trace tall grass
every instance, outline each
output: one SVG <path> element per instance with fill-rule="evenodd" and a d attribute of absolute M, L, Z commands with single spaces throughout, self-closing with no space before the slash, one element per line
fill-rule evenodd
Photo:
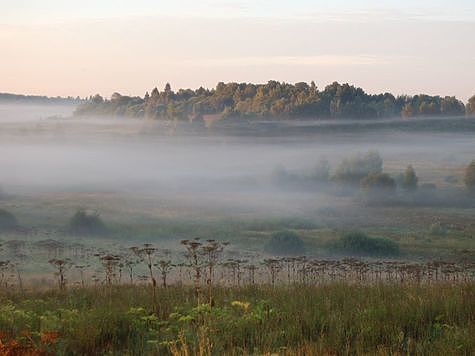
<path fill-rule="evenodd" d="M 158 309 L 154 308 L 150 289 L 145 286 L 92 287 L 63 291 L 30 291 L 23 295 L 3 291 L 0 300 L 0 339 L 4 345 L 11 340 L 16 340 L 26 348 L 46 349 L 58 355 L 82 355 L 125 354 L 133 355 L 196 354 L 231 355 L 276 353 L 293 354 L 472 354 L 475 350 L 475 284 L 449 284 L 425 285 L 393 284 L 362 286 L 336 283 L 322 286 L 252 286 L 240 288 L 216 288 L 214 292 L 215 305 L 196 304 L 193 287 L 172 286 L 165 288 L 157 288 Z M 42 343 L 44 335 L 57 335 L 49 344 Z M 21 335 L 29 335 L 34 343 Z"/>

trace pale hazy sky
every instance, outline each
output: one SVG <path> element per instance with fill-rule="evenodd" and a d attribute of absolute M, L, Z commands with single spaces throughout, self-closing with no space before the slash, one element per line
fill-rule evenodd
<path fill-rule="evenodd" d="M 218 81 L 265 82 L 271 79 L 290 82 L 314 80 L 320 88 L 335 80 L 361 86 L 370 92 L 390 91 L 399 94 L 425 93 L 457 96 L 464 100 L 475 93 L 475 0 L 412 0 L 386 1 L 354 0 L 350 1 L 292 0 L 203 0 L 162 1 L 158 0 L 74 0 L 0 0 L 0 91 L 33 94 L 83 96 L 98 93 L 108 96 L 116 90 L 124 94 L 141 95 L 155 86 L 163 87 L 169 81 L 174 88 L 207 86 L 213 88 Z"/>

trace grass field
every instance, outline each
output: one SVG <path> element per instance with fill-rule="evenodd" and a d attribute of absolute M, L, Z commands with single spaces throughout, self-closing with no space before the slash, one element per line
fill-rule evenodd
<path fill-rule="evenodd" d="M 308 254 L 328 258 L 331 245 L 347 230 L 359 229 L 370 235 L 390 238 L 400 245 L 403 257 L 414 259 L 458 258 L 462 252 L 475 257 L 475 208 L 467 208 L 428 206 L 362 206 L 351 198 L 339 197 L 313 200 L 306 197 L 298 201 L 305 207 L 298 211 L 288 212 L 284 210 L 264 213 L 261 208 L 233 209 L 210 204 L 206 207 L 184 203 L 174 199 L 125 193 L 96 192 L 92 193 L 77 192 L 73 193 L 48 193 L 13 196 L 2 201 L 2 207 L 15 215 L 21 227 L 20 231 L 1 232 L 0 240 L 19 239 L 32 242 L 49 238 L 69 242 L 78 242 L 100 246 L 121 245 L 126 247 L 134 244 L 149 243 L 168 248 L 176 246 L 182 240 L 196 237 L 232 242 L 232 248 L 262 252 L 262 247 L 274 232 L 287 229 L 297 231 L 306 243 Z M 70 235 L 65 230 L 70 218 L 80 206 L 97 210 L 108 229 L 108 234 L 97 237 Z M 444 234 L 434 234 L 430 227 L 435 223 L 440 223 L 445 227 Z M 195 198 L 199 203 L 204 199 L 202 195 Z"/>
<path fill-rule="evenodd" d="M 459 132 L 465 127 L 473 129 L 473 123 L 459 118 L 453 122 L 415 122 L 415 133 L 410 122 L 398 123 L 393 131 L 375 130 L 372 123 L 353 132 L 354 123 L 344 130 L 330 128 L 313 137 L 303 125 L 290 136 L 273 137 L 221 136 L 212 134 L 202 137 L 169 137 L 140 123 L 47 120 L 8 124 L 1 133 L 2 162 L 0 201 L 0 223 L 10 219 L 10 225 L 0 225 L 0 355 L 169 355 L 470 355 L 475 353 L 475 202 L 464 185 L 464 169 L 473 157 L 473 140 L 469 133 Z M 418 191 L 408 193 L 399 180 L 394 194 L 379 203 L 365 200 L 365 190 L 353 182 L 343 184 L 335 179 L 340 163 L 357 152 L 364 153 L 373 148 L 380 149 L 383 166 L 379 168 L 397 181 L 410 163 L 419 177 Z M 326 181 L 319 181 L 317 163 L 326 156 L 331 166 Z M 275 167 L 283 164 L 285 180 L 275 180 Z M 453 124 L 457 130 L 440 132 Z M 290 249 L 299 255 L 288 257 Z"/>
<path fill-rule="evenodd" d="M 0 355 L 167 355 L 330 355 L 445 354 L 470 355 L 475 349 L 475 288 L 472 269 L 460 273 L 456 271 L 437 281 L 424 272 L 421 281 L 414 273 L 388 280 L 364 279 L 350 272 L 351 277 L 333 277 L 331 270 L 325 276 L 316 274 L 311 283 L 301 283 L 297 277 L 288 283 L 285 263 L 281 266 L 274 286 L 269 283 L 268 266 L 260 266 L 257 284 L 248 283 L 248 271 L 244 272 L 251 254 L 264 256 L 263 247 L 275 232 L 289 230 L 296 232 L 305 243 L 308 255 L 314 259 L 342 258 L 332 248 L 345 232 L 357 228 L 369 235 L 388 238 L 399 246 L 401 252 L 388 263 L 429 263 L 433 261 L 455 261 L 473 266 L 475 249 L 473 209 L 426 207 L 362 207 L 346 197 L 330 208 L 317 207 L 300 216 L 277 214 L 251 216 L 230 211 L 198 212 L 192 207 L 183 208 L 164 201 L 148 204 L 146 199 L 97 192 L 93 194 L 78 193 L 14 196 L 4 200 L 4 206 L 15 214 L 21 226 L 19 230 L 2 233 L 4 259 L 11 256 L 7 241 L 15 240 L 26 241 L 14 268 L 4 271 L 0 291 Z M 184 264 L 185 274 L 177 273 L 182 251 L 179 241 L 195 237 L 210 238 L 231 242 L 221 257 L 229 282 L 215 283 L 210 293 L 205 276 L 200 279 L 198 291 L 194 285 L 193 266 Z M 158 247 L 156 261 L 160 259 L 160 251 L 172 250 L 175 265 L 166 287 L 152 286 L 144 261 L 135 266 L 133 285 L 128 282 L 128 272 L 113 265 L 110 283 L 103 253 L 119 254 L 128 247 L 149 242 Z M 67 232 L 68 221 L 78 206 L 93 206 L 98 208 L 109 231 L 103 236 L 75 236 Z M 59 253 L 58 258 L 71 258 L 73 265 L 66 270 L 64 287 L 57 287 L 58 271 L 49 263 L 50 253 L 35 247 L 34 242 L 51 239 L 68 244 L 80 243 L 87 252 L 85 259 L 66 249 Z M 243 259 L 242 284 L 236 286 L 236 267 L 225 265 L 232 259 Z M 442 234 L 434 234 L 430 229 L 435 217 L 447 227 Z M 82 277 L 74 266 L 88 265 Z M 158 265 L 154 271 L 156 279 L 160 276 Z M 102 257 L 93 255 L 102 250 Z M 262 260 L 250 261 L 261 265 Z"/>
<path fill-rule="evenodd" d="M 198 304 L 192 288 L 180 287 L 157 288 L 155 301 L 148 286 L 101 287 L 20 294 L 2 291 L 0 313 L 1 353 L 11 355 L 40 355 L 48 353 L 62 355 L 96 355 L 111 354 L 140 355 L 146 354 L 155 355 L 169 354 L 178 355 L 228 355 L 255 354 L 308 355 L 371 354 L 470 355 L 475 348 L 475 289 L 474 285 L 452 284 L 420 285 L 400 284 L 363 286 L 343 284 L 332 284 L 316 287 L 297 285 L 273 288 L 268 286 L 216 289 L 214 305 Z"/>

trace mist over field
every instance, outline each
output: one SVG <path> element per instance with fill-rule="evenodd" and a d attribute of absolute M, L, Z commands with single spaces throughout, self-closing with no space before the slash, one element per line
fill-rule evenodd
<path fill-rule="evenodd" d="M 3 201 L 22 217 L 22 204 L 28 206 L 35 202 L 35 208 L 26 215 L 36 217 L 31 223 L 42 224 L 44 219 L 54 222 L 59 210 L 63 217 L 56 223 L 60 225 L 78 208 L 98 210 L 105 219 L 128 221 L 139 225 L 143 216 L 151 221 L 167 217 L 186 219 L 240 218 L 255 219 L 301 217 L 319 224 L 324 214 L 333 213 L 336 226 L 364 226 L 370 216 L 374 223 L 385 225 L 386 219 L 354 207 L 354 202 L 332 185 L 313 178 L 321 161 L 327 162 L 330 178 L 344 159 L 373 150 L 377 151 L 383 160 L 383 170 L 395 177 L 411 165 L 415 167 L 420 184 L 433 183 L 440 187 L 463 186 L 463 169 L 475 151 L 475 142 L 470 133 L 402 130 L 388 128 L 353 131 L 352 126 L 365 120 L 317 121 L 261 122 L 264 132 L 252 129 L 246 132 L 207 129 L 194 132 L 181 132 L 167 123 L 138 119 L 83 117 L 72 117 L 73 106 L 0 105 L 0 151 L 0 185 L 4 194 L 17 198 Z M 345 129 L 328 132 L 319 130 L 338 126 Z M 359 194 L 359 186 L 347 188 L 355 194 Z M 279 172 L 288 175 L 283 183 Z M 130 213 L 122 218 L 121 208 Z M 351 214 L 345 211 L 331 209 L 351 209 Z"/>
<path fill-rule="evenodd" d="M 380 130 L 372 132 L 338 132 L 331 134 L 297 135 L 286 135 L 284 128 L 279 135 L 259 136 L 248 135 L 244 136 L 224 134 L 212 131 L 186 135 L 172 134 L 159 123 L 143 120 L 80 118 L 71 118 L 72 108 L 66 107 L 8 105 L 0 107 L 0 116 L 1 179 L 3 187 L 11 190 L 41 188 L 56 189 L 111 190 L 147 190 L 167 194 L 172 189 L 178 189 L 215 192 L 232 191 L 236 189 L 260 189 L 265 190 L 272 171 L 280 165 L 292 171 L 310 173 L 321 159 L 327 159 L 334 170 L 341 159 L 356 153 L 375 149 L 383 156 L 385 169 L 395 172 L 409 164 L 419 167 L 422 180 L 426 171 L 429 176 L 434 166 L 455 167 L 466 162 L 475 150 L 475 143 L 470 133 L 406 132 L 395 130 Z M 318 126 L 326 124 L 303 122 L 304 127 Z M 327 125 L 341 125 L 341 123 L 327 123 Z"/>

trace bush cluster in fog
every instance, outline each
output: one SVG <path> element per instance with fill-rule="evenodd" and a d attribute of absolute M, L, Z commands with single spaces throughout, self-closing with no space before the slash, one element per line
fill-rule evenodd
<path fill-rule="evenodd" d="M 456 186 L 439 188 L 434 183 L 427 183 L 419 184 L 419 178 L 413 166 L 409 164 L 404 171 L 397 175 L 392 176 L 383 171 L 383 160 L 377 151 L 372 150 L 365 153 L 359 153 L 344 159 L 339 163 L 333 175 L 328 161 L 322 160 L 318 163 L 310 174 L 305 174 L 287 171 L 285 167 L 281 165 L 273 170 L 272 179 L 274 183 L 297 189 L 317 189 L 324 190 L 327 194 L 346 195 L 353 195 L 366 204 L 416 205 L 459 206 L 472 207 L 475 202 L 471 195 L 467 195 L 465 191 Z M 464 177 L 465 186 L 469 192 L 475 192 L 475 159 L 465 168 Z M 446 181 L 453 184 L 458 182 L 457 177 L 449 176 Z"/>
<path fill-rule="evenodd" d="M 272 172 L 272 179 L 274 183 L 283 184 L 305 185 L 312 184 L 323 184 L 333 182 L 342 186 L 346 185 L 356 187 L 360 185 L 362 179 L 374 173 L 381 173 L 383 168 L 383 161 L 378 152 L 373 150 L 363 154 L 359 153 L 347 158 L 343 159 L 336 169 L 335 173 L 332 176 L 330 164 L 326 159 L 319 160 L 312 170 L 306 174 L 290 172 L 282 165 L 278 165 Z"/>
<path fill-rule="evenodd" d="M 399 245 L 390 239 L 379 237 L 370 237 L 364 233 L 359 231 L 353 231 L 347 233 L 341 237 L 335 247 L 338 251 L 349 255 L 356 256 L 385 257 L 395 256 L 399 255 Z"/>
<path fill-rule="evenodd" d="M 413 167 L 409 165 L 406 170 L 403 176 L 402 183 L 402 188 L 407 191 L 410 192 L 417 190 L 418 186 L 418 178 Z"/>
<path fill-rule="evenodd" d="M 396 189 L 396 183 L 394 179 L 385 173 L 372 173 L 367 176 L 361 180 L 361 187 L 367 198 L 372 199 L 377 199 L 381 197 L 386 197 L 395 195 Z"/>
<path fill-rule="evenodd" d="M 276 256 L 294 256 L 301 255 L 305 254 L 305 245 L 303 241 L 297 233 L 289 230 L 274 233 L 271 238 L 264 247 L 264 251 L 269 254 Z"/>
<path fill-rule="evenodd" d="M 376 151 L 370 151 L 365 154 L 357 154 L 349 158 L 344 159 L 337 168 L 334 176 L 334 180 L 340 183 L 349 184 L 360 184 L 362 179 L 372 174 L 382 173 L 383 167 L 383 161 L 378 152 Z"/>
<path fill-rule="evenodd" d="M 84 209 L 79 209 L 71 218 L 68 226 L 68 230 L 71 234 L 80 235 L 100 235 L 106 233 L 107 229 L 100 216 L 98 212 L 88 212 Z"/>

